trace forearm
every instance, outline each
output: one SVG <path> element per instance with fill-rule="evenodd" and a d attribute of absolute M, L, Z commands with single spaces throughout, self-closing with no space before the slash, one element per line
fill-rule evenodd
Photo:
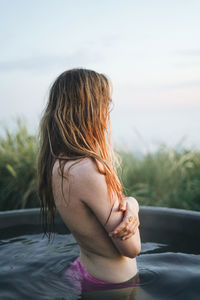
<path fill-rule="evenodd" d="M 123 240 L 120 236 L 119 232 L 119 236 L 114 234 L 115 230 L 111 233 L 111 237 L 113 242 L 121 254 L 128 257 L 133 258 L 137 256 L 140 253 L 141 247 L 140 233 L 138 227 L 139 223 L 138 216 L 139 206 L 137 200 L 131 197 L 129 197 L 125 199 L 127 203 L 128 207 L 125 213 L 121 211 L 116 207 L 113 212 L 113 217 L 118 215 L 118 222 L 116 231 L 120 231 L 123 226 L 123 223 L 127 224 L 127 217 L 133 216 L 133 220 L 130 222 L 128 221 L 131 227 L 135 227 L 134 231 L 134 235 L 132 232 L 129 237 Z M 119 215 L 121 215 L 120 219 L 119 220 Z"/>
<path fill-rule="evenodd" d="M 122 219 L 120 223 L 117 226 L 110 234 L 111 237 L 125 238 L 129 238 L 135 233 L 137 228 L 139 225 L 139 219 L 138 215 L 139 211 L 139 205 L 136 199 L 132 197 L 126 197 L 123 202 L 119 204 L 118 212 L 123 212 Z"/>
<path fill-rule="evenodd" d="M 141 242 L 139 229 L 137 227 L 136 231 L 137 232 L 128 239 L 124 240 L 122 240 L 118 238 L 112 238 L 112 240 L 115 245 L 121 254 L 128 257 L 133 258 L 134 258 L 140 253 L 141 249 Z"/>
<path fill-rule="evenodd" d="M 124 199 L 124 204 L 119 208 L 118 213 L 120 213 L 121 212 L 124 216 L 122 220 L 109 236 L 111 236 L 114 243 L 122 254 L 129 257 L 134 257 L 138 255 L 141 249 L 141 245 L 139 229 L 138 230 L 139 222 L 138 214 L 139 210 L 139 206 L 138 203 L 136 199 L 132 197 L 128 197 Z M 130 222 L 130 217 L 132 217 L 131 221 Z M 123 210 L 124 212 L 123 214 L 122 212 Z"/>

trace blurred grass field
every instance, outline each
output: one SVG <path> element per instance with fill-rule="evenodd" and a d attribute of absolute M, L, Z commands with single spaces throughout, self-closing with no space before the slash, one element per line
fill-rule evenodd
<path fill-rule="evenodd" d="M 160 145 L 155 153 L 148 153 L 139 158 L 132 153 L 123 151 L 118 152 L 122 161 L 120 175 L 125 191 L 126 195 L 135 197 L 139 201 L 139 205 L 161 206 L 194 210 L 200 211 L 200 151 L 196 151 L 191 149 L 185 149 L 180 152 L 164 145 Z M 37 139 L 36 135 L 31 135 L 27 128 L 26 122 L 21 119 L 17 119 L 15 130 L 10 131 L 7 127 L 3 127 L 3 133 L 0 137 L 0 210 L 7 210 L 38 207 L 40 206 L 36 188 L 36 167 L 37 145 Z"/>

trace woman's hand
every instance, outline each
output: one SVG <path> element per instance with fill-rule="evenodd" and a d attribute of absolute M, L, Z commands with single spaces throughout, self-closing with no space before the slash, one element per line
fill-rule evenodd
<path fill-rule="evenodd" d="M 124 216 L 122 221 L 113 231 L 109 233 L 109 236 L 113 238 L 120 238 L 123 240 L 129 239 L 133 234 L 135 234 L 138 227 L 140 225 L 139 220 L 138 214 L 139 210 L 139 206 L 137 200 L 132 197 L 128 197 L 123 200 L 123 203 L 120 203 L 119 208 L 119 210 L 124 212 Z"/>

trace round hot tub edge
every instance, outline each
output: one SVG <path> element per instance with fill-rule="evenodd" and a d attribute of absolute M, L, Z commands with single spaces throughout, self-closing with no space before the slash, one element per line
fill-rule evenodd
<path fill-rule="evenodd" d="M 191 243 L 193 243 L 200 248 L 200 212 L 185 210 L 160 207 L 141 206 L 139 215 L 140 221 L 140 226 L 141 238 L 143 242 L 151 242 L 151 241 L 163 243 L 168 243 L 177 245 Z M 37 232 L 43 232 L 43 230 L 40 213 L 40 208 L 34 208 L 32 209 L 26 209 L 6 211 L 0 212 L 0 238 L 5 238 L 6 234 L 10 236 L 14 230 L 16 235 L 20 233 L 23 234 L 30 231 Z M 55 232 L 62 233 L 69 233 L 69 230 L 63 222 L 58 213 L 57 212 L 55 220 Z"/>

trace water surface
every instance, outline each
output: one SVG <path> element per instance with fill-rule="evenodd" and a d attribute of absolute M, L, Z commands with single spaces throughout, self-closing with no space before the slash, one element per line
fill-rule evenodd
<path fill-rule="evenodd" d="M 141 285 L 137 287 L 124 289 L 113 291 L 103 291 L 88 295 L 80 295 L 70 287 L 68 283 L 64 278 L 64 273 L 70 264 L 79 254 L 79 248 L 71 234 L 56 234 L 53 243 L 49 244 L 42 234 L 28 234 L 0 240 L 0 299 L 30 300 L 35 299 L 41 300 L 50 299 L 60 300 L 69 299 L 130 299 L 145 300 L 156 299 L 163 300 L 167 299 L 196 300 L 200 300 L 200 252 L 193 249 L 184 251 L 173 247 L 169 245 L 154 243 L 143 243 L 141 253 L 137 259 L 139 270 Z"/>

